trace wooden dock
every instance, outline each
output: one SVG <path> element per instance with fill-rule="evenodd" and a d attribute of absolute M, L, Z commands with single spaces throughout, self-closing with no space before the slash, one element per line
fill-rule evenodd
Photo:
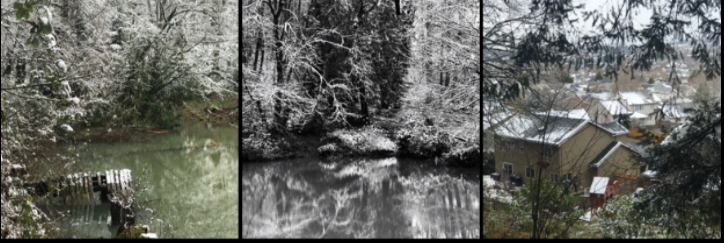
<path fill-rule="evenodd" d="M 111 207 L 110 212 L 112 225 L 120 224 L 118 234 L 134 225 L 135 221 L 135 214 L 133 209 L 134 195 L 131 172 L 131 170 L 125 169 L 121 170 L 111 170 L 103 172 L 97 172 L 94 174 L 90 172 L 76 173 L 44 182 L 33 183 L 25 186 L 34 191 L 39 197 L 62 197 L 70 199 L 73 202 L 91 202 L 95 192 L 100 192 L 102 201 L 111 202 Z"/>

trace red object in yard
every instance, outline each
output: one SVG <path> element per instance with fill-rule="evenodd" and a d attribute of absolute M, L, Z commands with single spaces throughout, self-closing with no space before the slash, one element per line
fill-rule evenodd
<path fill-rule="evenodd" d="M 613 181 L 606 177 L 594 177 L 594 179 L 589 192 L 590 198 L 591 212 L 599 208 L 604 208 L 605 203 L 609 200 L 615 195 L 620 194 L 620 188 L 617 181 Z"/>

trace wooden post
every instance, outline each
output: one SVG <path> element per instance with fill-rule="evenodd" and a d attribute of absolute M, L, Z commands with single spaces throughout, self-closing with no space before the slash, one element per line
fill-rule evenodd
<path fill-rule="evenodd" d="M 115 191 L 117 192 L 121 192 L 120 182 L 120 178 L 119 174 L 117 170 L 114 170 L 113 173 L 115 177 L 114 179 L 115 183 Z M 118 196 L 117 193 L 116 196 Z"/>
<path fill-rule="evenodd" d="M 69 175 L 69 187 L 68 189 L 70 198 L 72 202 L 72 204 L 75 204 L 75 193 L 76 188 L 74 175 Z"/>
<path fill-rule="evenodd" d="M 90 204 L 90 198 L 89 188 L 88 188 L 90 183 L 90 179 L 89 176 L 90 172 L 84 174 L 85 190 L 86 195 L 87 199 L 87 200 Z M 91 186 L 91 190 L 90 191 L 92 191 L 92 185 L 90 185 Z"/>
<path fill-rule="evenodd" d="M 101 173 L 99 172 L 96 173 L 97 179 L 96 177 L 98 188 L 98 190 L 103 190 L 103 186 Z"/>
<path fill-rule="evenodd" d="M 82 200 L 83 188 L 83 184 L 82 179 L 83 181 L 82 175 L 81 173 L 77 173 L 75 174 L 76 186 L 76 194 L 75 196 L 76 200 L 76 204 L 81 204 Z"/>
<path fill-rule="evenodd" d="M 125 172 L 126 171 L 122 170 L 120 172 L 120 179 L 121 183 L 120 184 L 121 190 L 125 195 L 126 189 L 126 181 Z"/>
<path fill-rule="evenodd" d="M 106 178 L 108 187 L 109 197 L 114 191 L 112 190 L 114 190 L 113 186 L 114 180 L 111 171 L 106 171 Z"/>

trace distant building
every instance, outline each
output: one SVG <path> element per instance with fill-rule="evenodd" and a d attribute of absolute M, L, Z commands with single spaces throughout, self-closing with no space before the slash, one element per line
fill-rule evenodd
<path fill-rule="evenodd" d="M 639 115 L 640 118 L 636 118 L 632 117 L 632 126 L 637 127 L 653 126 L 656 125 L 654 112 L 656 108 L 657 103 L 647 95 L 642 92 L 620 92 L 620 95 L 622 103 L 626 104 L 629 111 L 633 111 L 634 113 L 638 113 L 646 116 L 646 119 Z"/>
<path fill-rule="evenodd" d="M 670 105 L 666 105 L 657 107 L 657 117 L 658 117 L 656 125 L 667 131 L 671 131 L 672 129 L 685 123 L 689 115 L 685 111 L 686 108 L 678 105 Z"/>
<path fill-rule="evenodd" d="M 647 89 L 647 90 L 652 98 L 653 99 L 658 102 L 662 102 L 670 99 L 676 95 L 672 86 L 664 84 L 665 83 L 656 83 Z"/>

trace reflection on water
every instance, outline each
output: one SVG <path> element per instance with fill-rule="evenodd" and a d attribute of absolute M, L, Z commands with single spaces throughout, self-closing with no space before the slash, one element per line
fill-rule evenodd
<path fill-rule="evenodd" d="M 137 196 L 137 224 L 149 224 L 163 238 L 239 238 L 238 216 L 239 210 L 238 164 L 239 152 L 238 129 L 225 127 L 209 128 L 205 126 L 186 127 L 182 131 L 156 135 L 138 134 L 144 139 L 134 139 L 135 142 L 73 144 L 75 150 L 63 149 L 65 154 L 78 155 L 80 159 L 77 166 L 85 171 L 103 171 L 111 169 L 131 169 Z M 71 219 L 61 221 L 61 230 L 63 237 L 88 238 L 110 237 L 113 230 L 87 230 L 88 226 L 78 227 L 76 222 Z M 183 149 L 188 144 L 203 145 L 207 139 L 213 139 L 219 144 L 216 148 Z M 83 208 L 73 217 L 84 217 L 89 208 Z M 91 221 L 91 224 L 104 223 L 102 215 L 100 220 Z M 94 219 L 105 213 L 95 211 Z"/>
<path fill-rule="evenodd" d="M 382 159 L 362 159 L 332 163 L 323 163 L 318 161 L 300 160 L 272 163 L 262 163 L 242 164 L 242 238 L 480 238 L 480 193 L 479 172 L 463 176 L 451 170 L 440 171 L 430 168 L 424 168 L 414 161 L 399 161 L 395 158 Z"/>

